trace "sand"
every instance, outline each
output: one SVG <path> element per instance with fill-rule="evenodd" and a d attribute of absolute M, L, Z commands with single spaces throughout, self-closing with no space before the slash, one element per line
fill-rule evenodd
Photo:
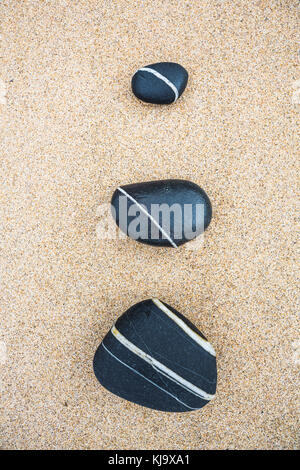
<path fill-rule="evenodd" d="M 3 449 L 288 449 L 298 448 L 297 392 L 300 342 L 296 295 L 296 246 L 297 154 L 297 118 L 300 104 L 297 32 L 300 26 L 298 1 L 156 1 L 2 1 L 0 7 L 1 41 L 0 77 L 1 233 L 1 326 L 0 341 L 1 407 L 0 444 Z M 218 361 L 218 388 L 215 400 L 198 412 L 174 414 L 153 411 L 120 399 L 102 388 L 95 378 L 91 365 L 95 349 L 118 316 L 132 304 L 154 295 L 177 308 L 201 329 L 216 349 Z M 188 178 L 203 187 L 213 203 L 214 217 L 200 248 L 156 249 L 127 239 L 101 240 L 97 235 L 100 205 L 108 202 L 117 185 L 163 178 Z M 130 78 L 138 67 L 161 60 L 180 62 L 191 74 L 186 91 L 175 105 L 160 107 L 140 103 L 130 91 Z"/>

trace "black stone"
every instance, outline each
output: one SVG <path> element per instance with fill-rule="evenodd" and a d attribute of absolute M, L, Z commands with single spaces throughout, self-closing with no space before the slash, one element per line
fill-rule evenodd
<path fill-rule="evenodd" d="M 212 209 L 210 201 L 204 190 L 194 183 L 186 180 L 170 179 L 132 184 L 120 186 L 114 193 L 112 197 L 112 214 L 117 224 L 123 232 L 139 242 L 156 246 L 171 246 L 175 247 L 183 244 L 201 234 L 209 225 L 212 215 Z M 145 209 L 141 210 L 140 205 Z"/>
<path fill-rule="evenodd" d="M 186 87 L 188 79 L 188 73 L 184 67 L 176 63 L 170 62 L 162 62 L 159 63 L 148 65 L 137 71 L 133 76 L 131 86 L 132 84 L 132 90 L 136 97 L 145 102 L 156 104 L 170 104 L 172 103 L 181 96 Z M 178 94 L 178 98 L 171 86 L 161 78 L 148 71 L 144 70 L 146 68 L 157 72 L 171 82 L 176 87 Z"/>
<path fill-rule="evenodd" d="M 122 398 L 143 406 L 161 411 L 176 412 L 192 411 L 203 407 L 212 399 L 216 391 L 217 376 L 216 359 L 213 347 L 206 340 L 200 331 L 182 315 L 170 306 L 156 299 L 148 299 L 132 306 L 119 318 L 114 326 L 105 337 L 95 353 L 93 364 L 96 377 L 105 388 Z M 133 348 L 138 348 L 138 354 Z"/>

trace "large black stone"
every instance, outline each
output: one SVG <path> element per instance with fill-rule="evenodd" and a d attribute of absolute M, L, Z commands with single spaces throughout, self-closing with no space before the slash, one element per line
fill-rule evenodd
<path fill-rule="evenodd" d="M 192 411 L 203 407 L 213 398 L 216 391 L 217 375 L 215 351 L 212 346 L 197 328 L 182 315 L 173 308 L 157 299 L 148 299 L 132 306 L 120 317 L 110 331 L 105 337 L 95 353 L 93 365 L 95 374 L 100 383 L 107 389 L 122 398 L 146 407 L 163 411 L 176 412 Z"/>
<path fill-rule="evenodd" d="M 168 62 L 159 63 L 148 65 L 138 70 L 132 77 L 132 90 L 136 97 L 145 102 L 156 104 L 170 104 L 176 101 L 182 94 L 186 87 L 188 79 L 188 73 L 184 67 L 176 63 Z"/>
<path fill-rule="evenodd" d="M 123 232 L 132 238 L 140 242 L 156 246 L 171 246 L 176 247 L 183 244 L 201 234 L 209 225 L 212 215 L 212 209 L 210 201 L 204 190 L 194 183 L 186 180 L 172 179 L 124 185 L 119 187 L 112 196 L 112 214 L 117 224 Z"/>

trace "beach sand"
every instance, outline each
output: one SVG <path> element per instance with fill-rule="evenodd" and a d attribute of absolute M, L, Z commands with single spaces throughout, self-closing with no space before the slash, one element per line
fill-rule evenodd
<path fill-rule="evenodd" d="M 0 7 L 1 42 L 0 77 L 1 158 L 0 221 L 1 290 L 0 375 L 1 406 L 0 447 L 5 449 L 293 449 L 298 447 L 297 392 L 300 342 L 296 300 L 296 247 L 297 153 L 299 149 L 296 139 L 300 98 L 297 33 L 300 24 L 298 1 L 142 1 L 2 1 Z M 133 304 L 154 295 L 179 310 L 203 332 L 216 349 L 218 364 L 218 386 L 216 399 L 201 410 L 189 413 L 169 414 L 140 407 L 111 394 L 98 383 L 92 369 L 92 358 L 98 345 L 117 317 Z M 97 234 L 101 204 L 108 203 L 117 185 L 166 178 L 190 179 L 205 189 L 212 202 L 214 215 L 202 246 L 186 245 L 178 249 L 157 249 L 126 239 L 101 240 Z M 175 61 L 189 70 L 189 84 L 175 105 L 159 107 L 140 103 L 131 92 L 130 79 L 136 68 L 159 61 Z"/>

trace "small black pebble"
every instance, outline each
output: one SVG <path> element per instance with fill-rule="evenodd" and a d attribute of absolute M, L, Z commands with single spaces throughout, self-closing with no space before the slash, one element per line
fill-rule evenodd
<path fill-rule="evenodd" d="M 214 397 L 216 391 L 217 377 L 216 358 L 214 348 L 197 328 L 185 317 L 169 305 L 157 299 L 148 299 L 132 306 L 117 320 L 115 324 L 105 337 L 95 353 L 93 364 L 95 374 L 100 383 L 111 392 L 127 400 L 146 407 L 158 410 L 172 412 L 180 412 L 193 411 L 203 407 Z"/>
<path fill-rule="evenodd" d="M 156 104 L 170 104 L 175 102 L 182 94 L 186 87 L 188 79 L 188 72 L 180 64 L 169 62 L 163 62 L 159 63 L 148 65 L 139 69 L 132 77 L 132 90 L 135 96 L 144 102 Z"/>

